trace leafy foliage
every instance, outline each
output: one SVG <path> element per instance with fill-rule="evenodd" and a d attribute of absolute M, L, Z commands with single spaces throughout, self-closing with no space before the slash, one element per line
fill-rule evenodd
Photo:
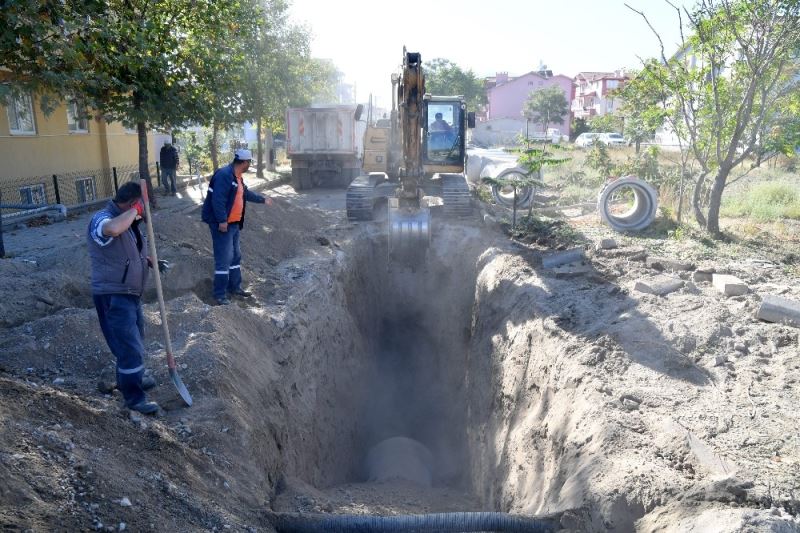
<path fill-rule="evenodd" d="M 608 113 L 603 115 L 598 115 L 590 118 L 588 122 L 589 131 L 594 132 L 621 132 L 623 124 L 621 117 L 614 114 Z"/>
<path fill-rule="evenodd" d="M 719 236 L 719 213 L 722 197 L 732 171 L 748 161 L 754 166 L 761 165 L 768 150 L 780 151 L 788 148 L 777 133 L 783 124 L 790 140 L 797 123 L 797 94 L 800 89 L 798 53 L 800 49 L 800 3 L 795 0 L 700 0 L 693 11 L 685 13 L 689 23 L 680 51 L 668 58 L 662 47 L 661 61 L 647 63 L 647 69 L 662 102 L 667 119 L 674 117 L 674 132 L 688 149 L 700 170 L 695 182 L 692 201 L 696 219 L 712 236 Z M 706 191 L 708 208 L 704 213 Z"/>
<path fill-rule="evenodd" d="M 569 105 L 563 91 L 558 86 L 551 86 L 540 90 L 531 92 L 524 106 L 524 115 L 535 123 L 542 125 L 542 131 L 547 132 L 549 124 L 563 124 L 564 118 L 569 113 Z"/>
<path fill-rule="evenodd" d="M 590 131 L 590 128 L 586 120 L 582 118 L 576 118 L 573 122 L 571 128 L 572 133 L 571 140 L 573 140 L 583 133 Z"/>
<path fill-rule="evenodd" d="M 592 143 L 591 148 L 587 156 L 586 161 L 588 166 L 599 173 L 601 177 L 605 179 L 615 174 L 615 167 L 612 161 L 605 143 L 599 140 Z"/>
<path fill-rule="evenodd" d="M 463 95 L 469 110 L 476 110 L 487 102 L 482 80 L 470 69 L 464 70 L 453 62 L 443 58 L 436 58 L 425 64 L 425 91 L 434 95 Z"/>

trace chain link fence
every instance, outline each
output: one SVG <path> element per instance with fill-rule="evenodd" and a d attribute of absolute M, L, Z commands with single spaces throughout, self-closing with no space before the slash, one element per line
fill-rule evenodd
<path fill-rule="evenodd" d="M 0 179 L 0 205 L 13 207 L 1 207 L 3 216 L 10 216 L 43 206 L 59 204 L 72 208 L 94 204 L 114 196 L 119 187 L 130 181 L 139 179 L 139 165 L 114 166 L 116 167 L 76 171 L 55 174 L 6 179 Z M 150 163 L 149 170 L 153 185 L 157 187 L 160 183 L 160 170 L 156 163 Z"/>

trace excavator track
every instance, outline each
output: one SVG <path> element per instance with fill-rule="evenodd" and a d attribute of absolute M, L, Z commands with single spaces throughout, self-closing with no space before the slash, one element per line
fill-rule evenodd
<path fill-rule="evenodd" d="M 346 194 L 346 208 L 348 220 L 353 221 L 363 221 L 372 220 L 373 216 L 374 196 L 374 183 L 369 176 L 359 176 L 349 184 Z"/>
<path fill-rule="evenodd" d="M 456 174 L 441 176 L 442 189 L 443 211 L 446 216 L 455 217 L 464 217 L 472 214 L 472 203 L 470 190 L 465 176 Z"/>

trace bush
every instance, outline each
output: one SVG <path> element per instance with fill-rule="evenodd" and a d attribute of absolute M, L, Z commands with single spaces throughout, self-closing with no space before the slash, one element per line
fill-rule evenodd
<path fill-rule="evenodd" d="M 797 184 L 786 181 L 773 181 L 754 184 L 730 196 L 724 197 L 721 209 L 722 216 L 739 217 L 743 216 L 763 220 L 774 220 L 783 218 L 800 219 L 800 195 Z"/>
<path fill-rule="evenodd" d="M 662 172 L 658 161 L 659 151 L 657 146 L 650 146 L 645 150 L 629 158 L 623 163 L 617 167 L 616 172 L 619 176 L 629 175 L 633 175 L 642 179 L 655 186 L 661 185 L 662 177 Z"/>
<path fill-rule="evenodd" d="M 593 143 L 589 153 L 586 158 L 586 164 L 591 168 L 599 172 L 602 178 L 607 178 L 614 174 L 615 166 L 612 161 L 605 143 L 597 141 Z"/>

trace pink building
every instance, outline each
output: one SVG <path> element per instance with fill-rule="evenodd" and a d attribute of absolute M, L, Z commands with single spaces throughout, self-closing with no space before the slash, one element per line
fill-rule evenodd
<path fill-rule="evenodd" d="M 506 72 L 497 73 L 494 79 L 488 79 L 486 83 L 488 100 L 487 113 L 487 120 L 506 119 L 510 118 L 524 121 L 523 110 L 526 102 L 532 92 L 553 86 L 561 88 L 567 101 L 572 101 L 573 95 L 573 79 L 563 75 L 552 75 L 552 71 L 545 71 L 537 72 L 533 71 L 511 79 Z M 569 135 L 571 118 L 568 113 L 564 118 L 564 124 L 548 124 L 548 129 L 555 128 L 560 130 L 562 134 Z M 542 131 L 542 125 L 530 123 L 531 133 Z"/>

